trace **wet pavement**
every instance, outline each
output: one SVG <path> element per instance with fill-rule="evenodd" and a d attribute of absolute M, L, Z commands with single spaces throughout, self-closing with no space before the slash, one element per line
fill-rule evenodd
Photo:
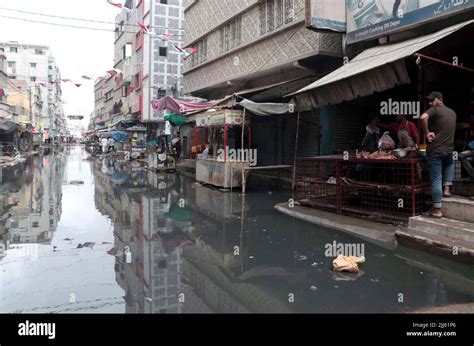
<path fill-rule="evenodd" d="M 276 211 L 274 205 L 290 198 L 290 194 L 278 190 L 277 186 L 262 187 L 257 191 L 250 191 L 245 197 L 202 186 L 178 174 L 159 174 L 148 172 L 139 165 L 91 157 L 78 145 L 44 157 L 33 157 L 19 166 L 1 169 L 0 226 L 0 312 L 77 313 L 218 313 L 250 312 L 281 313 L 302 312 L 407 312 L 474 302 L 474 268 L 400 247 L 394 248 L 382 247 L 343 233 L 322 228 L 291 218 Z M 326 256 L 326 244 L 364 244 L 366 261 L 358 274 L 336 274 L 331 269 L 333 257 Z"/>

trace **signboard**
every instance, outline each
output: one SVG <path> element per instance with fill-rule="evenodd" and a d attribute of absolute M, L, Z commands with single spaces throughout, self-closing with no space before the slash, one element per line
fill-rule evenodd
<path fill-rule="evenodd" d="M 72 115 L 68 116 L 68 119 L 73 120 L 83 120 L 84 118 L 84 116 L 76 115 Z"/>
<path fill-rule="evenodd" d="M 421 25 L 426 22 L 442 18 L 463 11 L 474 10 L 474 0 L 346 0 L 347 28 L 347 43 L 349 44 L 357 42 L 380 37 Z"/>
<path fill-rule="evenodd" d="M 235 125 L 240 126 L 243 122 L 243 110 L 228 110 L 230 109 L 222 110 L 218 110 L 212 109 L 202 113 L 196 115 L 196 126 L 199 127 L 220 126 L 224 126 L 224 120 L 227 125 Z M 250 119 L 250 114 L 247 115 L 245 123 L 249 125 Z"/>
<path fill-rule="evenodd" d="M 338 32 L 346 32 L 346 0 L 307 0 L 306 13 L 306 26 L 312 28 L 330 30 Z"/>

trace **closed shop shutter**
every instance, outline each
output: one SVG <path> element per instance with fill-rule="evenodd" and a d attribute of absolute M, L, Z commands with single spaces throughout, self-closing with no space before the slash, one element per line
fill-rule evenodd
<path fill-rule="evenodd" d="M 341 111 L 336 114 L 336 134 L 335 138 L 337 151 L 352 150 L 356 150 L 361 143 L 365 135 L 367 122 L 367 120 L 362 116 L 357 116 L 357 114 Z"/>
<path fill-rule="evenodd" d="M 320 132 L 319 113 L 316 109 L 312 111 L 300 113 L 300 124 L 297 157 L 313 157 L 319 155 L 319 140 Z M 294 114 L 285 116 L 284 129 L 284 164 L 291 165 L 293 164 L 295 149 L 295 144 L 297 121 L 297 114 Z"/>

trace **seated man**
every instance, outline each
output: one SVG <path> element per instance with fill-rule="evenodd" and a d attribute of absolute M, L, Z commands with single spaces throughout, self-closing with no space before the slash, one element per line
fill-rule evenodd
<path fill-rule="evenodd" d="M 380 137 L 380 127 L 379 129 L 380 121 L 380 117 L 376 116 L 372 118 L 371 122 L 366 128 L 366 135 L 363 140 L 360 149 L 371 153 L 377 151 L 378 149 L 378 144 Z"/>
<path fill-rule="evenodd" d="M 472 165 L 471 161 L 474 160 L 474 141 L 471 141 L 468 145 L 469 150 L 463 152 L 459 154 L 459 158 L 462 164 L 469 176 L 470 180 L 474 180 L 474 169 Z"/>

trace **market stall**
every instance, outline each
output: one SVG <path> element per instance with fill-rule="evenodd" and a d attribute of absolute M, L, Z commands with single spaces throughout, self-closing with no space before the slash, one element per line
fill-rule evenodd
<path fill-rule="evenodd" d="M 231 188 L 240 187 L 242 183 L 242 171 L 244 167 L 249 167 L 248 157 L 245 155 L 244 142 L 245 129 L 248 128 L 248 148 L 251 148 L 251 133 L 249 117 L 246 117 L 245 111 L 240 109 L 210 109 L 202 113 L 196 114 L 196 148 L 200 146 L 199 139 L 199 131 L 206 130 L 206 143 L 202 143 L 206 146 L 202 153 L 198 155 L 196 166 L 196 181 L 224 188 Z M 240 132 L 240 147 L 236 146 Z"/>

